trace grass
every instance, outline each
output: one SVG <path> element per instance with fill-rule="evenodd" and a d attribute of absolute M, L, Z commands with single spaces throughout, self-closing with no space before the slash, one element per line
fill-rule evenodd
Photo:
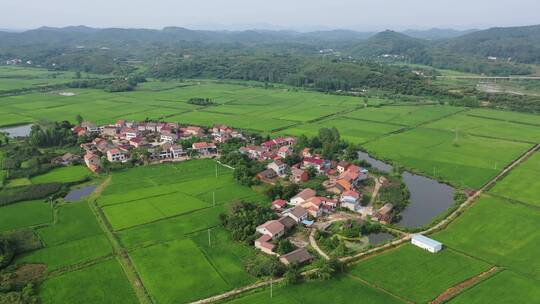
<path fill-rule="evenodd" d="M 219 225 L 219 214 L 225 211 L 223 204 L 218 206 L 201 210 L 188 214 L 135 227 L 121 231 L 117 233 L 124 246 L 129 248 L 178 239 L 195 232 Z"/>
<path fill-rule="evenodd" d="M 524 162 L 514 169 L 503 179 L 497 183 L 490 191 L 490 193 L 517 200 L 539 207 L 540 207 L 540 187 L 531 186 L 531 181 L 536 181 L 540 180 L 540 153 L 537 152 Z"/>
<path fill-rule="evenodd" d="M 57 211 L 57 221 L 51 226 L 38 229 L 37 232 L 47 246 L 53 246 L 67 242 L 81 239 L 98 234 L 102 233 L 101 229 L 98 224 L 95 218 L 86 202 L 79 202 L 75 203 L 71 203 L 60 206 Z"/>
<path fill-rule="evenodd" d="M 48 272 L 74 265 L 86 262 L 107 256 L 112 254 L 112 248 L 106 237 L 102 235 L 93 236 L 37 250 L 29 253 L 17 258 L 16 262 L 19 264 L 30 263 L 46 264 Z"/>
<path fill-rule="evenodd" d="M 227 301 L 225 303 L 236 304 L 261 304 L 265 303 L 278 304 L 300 304 L 305 303 L 320 304 L 333 303 L 331 304 L 370 303 L 404 303 L 404 302 L 388 294 L 367 285 L 360 281 L 348 276 L 339 276 L 327 281 L 313 281 L 291 286 L 274 286 L 272 292 L 273 297 L 270 297 L 270 287 L 266 287 L 254 293 L 250 293 L 241 297 Z"/>
<path fill-rule="evenodd" d="M 40 287 L 39 293 L 42 303 L 46 304 L 50 303 L 59 304 L 77 303 L 84 304 L 101 303 L 105 304 L 126 303 L 138 303 L 137 299 L 132 289 L 119 264 L 114 258 L 104 262 L 47 279 Z"/>
<path fill-rule="evenodd" d="M 255 282 L 256 279 L 245 272 L 242 262 L 244 259 L 255 254 L 255 249 L 235 242 L 230 238 L 230 234 L 222 228 L 210 229 L 210 237 L 208 231 L 203 231 L 195 235 L 191 238 L 219 273 L 224 280 L 232 287 L 248 285 Z"/>
<path fill-rule="evenodd" d="M 335 127 L 340 131 L 341 138 L 345 139 L 354 143 L 363 143 L 381 136 L 398 130 L 403 128 L 402 126 L 383 123 L 371 122 L 348 118 L 335 118 L 331 119 L 309 124 L 299 125 L 282 131 L 279 133 L 290 135 L 298 136 L 303 134 L 307 136 L 318 136 L 319 129 Z"/>
<path fill-rule="evenodd" d="M 519 123 L 536 125 L 540 126 L 539 115 L 529 114 L 516 112 L 504 111 L 493 110 L 483 109 L 474 109 L 468 112 L 468 114 L 471 115 L 505 121 Z"/>
<path fill-rule="evenodd" d="M 130 253 L 135 266 L 141 277 L 144 284 L 156 302 L 161 304 L 170 303 L 183 303 L 195 300 L 226 291 L 230 288 L 220 275 L 209 262 L 193 241 L 186 239 L 178 240 L 149 247 L 141 248 Z"/>
<path fill-rule="evenodd" d="M 111 184 L 105 189 L 104 193 L 97 201 L 115 230 L 121 230 L 171 217 L 202 210 L 213 206 L 227 204 L 237 200 L 244 199 L 257 202 L 268 201 L 266 197 L 248 188 L 237 184 L 232 177 L 232 170 L 219 165 L 214 160 L 199 160 L 166 165 L 141 167 L 113 174 Z M 193 219 L 181 225 L 190 232 L 189 226 L 200 227 L 206 227 L 206 220 L 202 221 L 201 225 L 197 224 L 198 218 L 196 214 Z M 211 210 L 208 214 L 214 214 Z M 216 178 L 216 168 L 218 176 Z"/>
<path fill-rule="evenodd" d="M 455 185 L 472 188 L 478 188 L 495 176 L 506 166 L 532 146 L 530 144 L 494 139 L 463 134 L 457 141 L 454 132 L 443 130 L 419 128 L 407 132 L 391 135 L 370 143 L 364 146 L 372 155 L 395 162 L 423 173 L 451 183 Z"/>
<path fill-rule="evenodd" d="M 391 292 L 398 294 L 416 302 L 426 302 L 436 297 L 448 288 L 490 268 L 488 264 L 455 252 L 449 249 L 445 249 L 437 254 L 433 254 L 412 245 L 408 244 L 394 250 L 388 251 L 354 265 L 350 270 L 351 274 L 366 280 Z"/>
<path fill-rule="evenodd" d="M 468 210 L 448 226 L 448 228 L 434 236 L 438 240 L 451 247 L 494 264 L 503 266 L 513 271 L 540 280 L 540 261 L 536 258 L 540 253 L 540 235 L 537 228 L 540 217 L 539 209 L 509 202 L 503 199 L 484 196 Z"/>
<path fill-rule="evenodd" d="M 104 207 L 103 210 L 112 225 L 113 229 L 118 230 L 158 220 L 160 219 L 209 207 L 208 204 L 196 198 L 182 193 L 178 192 L 161 196 L 152 197 L 136 201 Z"/>
<path fill-rule="evenodd" d="M 462 133 L 498 138 L 508 140 L 512 140 L 536 143 L 540 142 L 540 126 L 535 126 L 497 120 L 475 117 L 464 114 L 457 114 L 429 124 L 424 127 L 428 128 L 432 128 L 445 130 L 456 133 L 458 137 Z"/>
<path fill-rule="evenodd" d="M 50 204 L 37 200 L 35 201 L 27 201 L 0 207 L 0 232 L 12 230 L 30 226 L 40 225 L 52 222 L 52 209 Z"/>
<path fill-rule="evenodd" d="M 39 175 L 31 178 L 31 182 L 34 184 L 59 182 L 62 183 L 68 183 L 81 181 L 91 176 L 90 171 L 86 167 L 82 166 L 70 166 L 68 167 L 64 167 L 53 169 L 53 170 L 42 175 Z"/>
<path fill-rule="evenodd" d="M 385 123 L 396 124 L 407 126 L 415 126 L 419 124 L 446 116 L 457 112 L 463 110 L 462 108 L 449 106 L 430 106 L 393 106 L 373 107 L 369 107 L 345 114 L 345 117 Z"/>
<path fill-rule="evenodd" d="M 515 303 L 531 303 L 536 300 L 540 299 L 540 285 L 537 281 L 531 280 L 507 270 L 505 270 L 458 295 L 456 298 L 452 299 L 449 303 L 454 304 L 473 304 L 490 303 L 494 304 Z"/>

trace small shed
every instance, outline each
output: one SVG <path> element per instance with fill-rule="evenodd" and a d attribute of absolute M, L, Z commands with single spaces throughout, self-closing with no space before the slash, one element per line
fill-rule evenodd
<path fill-rule="evenodd" d="M 411 243 L 416 246 L 428 251 L 432 253 L 436 253 L 442 250 L 443 244 L 437 241 L 420 234 L 414 234 L 411 239 Z"/>

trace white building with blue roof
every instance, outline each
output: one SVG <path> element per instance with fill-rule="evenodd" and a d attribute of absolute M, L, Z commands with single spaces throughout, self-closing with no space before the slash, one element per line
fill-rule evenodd
<path fill-rule="evenodd" d="M 436 253 L 442 250 L 443 246 L 443 244 L 437 241 L 420 234 L 414 234 L 411 239 L 411 243 L 416 246 L 428 251 L 432 253 Z"/>

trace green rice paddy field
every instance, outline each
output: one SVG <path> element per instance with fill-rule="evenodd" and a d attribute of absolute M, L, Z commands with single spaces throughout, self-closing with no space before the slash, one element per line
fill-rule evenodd
<path fill-rule="evenodd" d="M 133 290 L 94 211 L 104 216 L 107 225 L 129 256 L 151 298 L 157 303 L 185 303 L 221 293 L 257 281 L 243 270 L 242 259 L 255 253 L 252 248 L 232 242 L 227 232 L 219 228 L 219 216 L 231 202 L 242 199 L 268 204 L 266 196 L 233 182 L 232 171 L 208 160 L 136 168 L 111 174 L 92 211 L 87 201 L 54 206 L 38 201 L 22 202 L 0 208 L 0 232 L 31 227 L 45 247 L 16 257 L 16 263 L 47 263 L 47 277 L 38 291 L 44 303 L 138 303 Z M 112 93 L 90 89 L 68 90 L 78 95 L 69 97 L 54 92 L 27 94 L 0 98 L 0 126 L 43 120 L 74 120 L 77 113 L 96 123 L 113 122 L 118 119 L 160 119 L 208 126 L 218 123 L 274 134 L 315 135 L 321 127 L 337 127 L 344 139 L 361 144 L 370 154 L 465 188 L 479 188 L 540 140 L 540 123 L 536 115 L 481 109 L 468 109 L 446 106 L 397 106 L 398 101 L 372 98 L 365 109 L 363 98 L 331 95 L 282 89 L 267 89 L 206 81 L 143 83 L 134 92 Z M 538 197 L 538 154 L 534 154 L 500 181 L 485 195 L 444 230 L 432 236 L 448 247 L 439 254 L 430 254 L 408 244 L 359 262 L 346 274 L 325 282 L 309 282 L 290 287 L 275 286 L 272 299 L 266 288 L 232 299 L 230 303 L 329 303 L 350 303 L 356 299 L 366 303 L 427 302 L 453 286 L 494 266 L 503 270 L 452 298 L 449 303 L 505 303 L 515 301 L 524 303 L 539 297 L 540 265 L 537 261 L 540 236 L 537 230 L 540 215 Z M 91 175 L 81 167 L 66 167 L 29 179 L 11 180 L 12 184 L 79 181 Z M 0 67 L 0 87 L 13 87 L 11 82 L 2 79 L 25 79 L 18 87 L 36 86 L 53 76 L 42 70 L 8 70 Z M 185 101 L 193 97 L 211 98 L 217 105 L 208 108 L 191 105 Z M 56 78 L 69 79 L 73 75 L 67 74 Z"/>
<path fill-rule="evenodd" d="M 497 183 L 490 191 L 491 193 L 539 207 L 540 207 L 540 187 L 534 184 L 540 180 L 540 153 L 536 151 L 530 158 L 513 170 L 502 180 Z"/>
<path fill-rule="evenodd" d="M 495 265 L 499 265 L 537 281 L 540 279 L 540 261 L 536 258 L 540 253 L 540 235 L 537 228 L 540 218 L 540 209 L 515 203 L 499 198 L 485 196 L 448 226 L 448 228 L 434 235 L 435 239 L 439 240 L 451 248 L 481 259 Z"/>
<path fill-rule="evenodd" d="M 353 266 L 349 273 L 353 275 L 366 280 L 391 292 L 402 296 L 417 303 L 425 303 L 435 298 L 445 290 L 469 278 L 489 269 L 491 266 L 487 263 L 448 249 L 443 250 L 437 254 L 433 254 L 412 245 L 408 244 L 368 259 Z"/>

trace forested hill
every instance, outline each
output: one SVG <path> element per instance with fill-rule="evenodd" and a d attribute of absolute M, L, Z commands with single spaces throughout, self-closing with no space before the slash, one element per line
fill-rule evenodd
<path fill-rule="evenodd" d="M 540 26 L 529 26 L 531 27 L 497 28 L 474 32 L 455 38 L 432 41 L 410 37 L 404 34 L 391 31 L 381 32 L 364 41 L 359 42 L 346 52 L 354 57 L 398 61 L 428 65 L 438 68 L 450 69 L 474 73 L 502 76 L 531 74 L 532 70 L 522 64 L 531 63 L 540 63 Z"/>
<path fill-rule="evenodd" d="M 505 60 L 510 59 L 517 62 L 526 63 L 540 63 L 540 24 L 533 26 L 504 28 L 494 28 L 476 32 L 452 39 L 441 45 L 452 52 L 475 55 L 486 57 L 488 56 L 495 57 Z"/>
<path fill-rule="evenodd" d="M 127 29 L 113 28 L 99 29 L 82 26 L 62 28 L 45 27 L 23 32 L 0 32 L 0 62 L 17 58 L 31 61 L 36 65 L 51 69 L 67 69 L 98 73 L 124 72 L 131 67 L 123 63 L 137 61 L 149 64 L 164 56 L 208 57 L 212 56 L 233 58 L 237 56 L 283 56 L 304 57 L 303 62 L 322 57 L 338 60 L 375 60 L 414 63 L 461 71 L 501 76 L 530 74 L 533 70 L 522 63 L 540 63 L 540 26 L 489 29 L 447 39 L 439 39 L 445 35 L 459 35 L 456 31 L 433 30 L 408 32 L 418 37 L 424 35 L 439 38 L 431 40 L 416 38 L 393 31 L 385 31 L 378 34 L 345 30 L 338 30 L 303 33 L 288 31 L 251 30 L 245 31 L 212 31 L 194 30 L 178 27 L 168 27 L 161 30 L 147 29 Z"/>

